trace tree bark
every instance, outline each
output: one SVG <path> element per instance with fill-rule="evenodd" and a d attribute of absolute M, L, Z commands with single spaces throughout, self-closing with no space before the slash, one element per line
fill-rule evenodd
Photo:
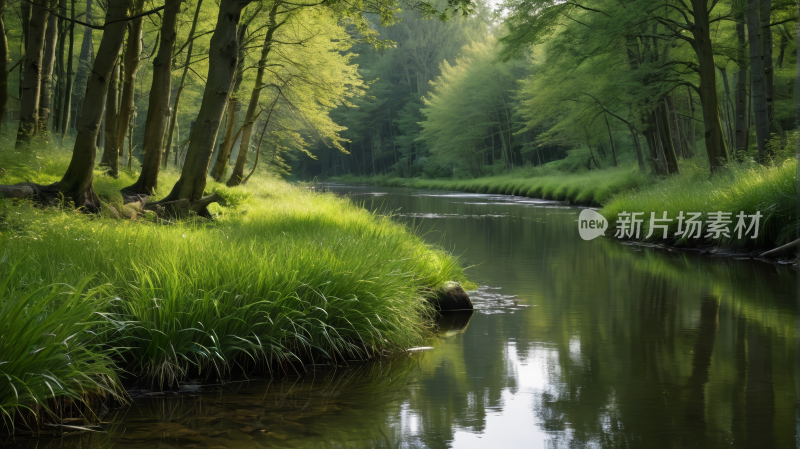
<path fill-rule="evenodd" d="M 187 55 L 182 75 L 176 94 L 169 126 L 167 137 L 167 146 L 163 160 L 163 168 L 166 168 L 168 163 L 170 146 L 177 123 L 178 110 L 181 95 L 189 69 L 193 52 L 194 36 L 196 29 L 203 0 L 198 0 L 193 22 L 188 37 L 189 42 L 187 50 Z M 176 154 L 175 165 L 177 165 L 177 159 L 178 155 Z"/>
<path fill-rule="evenodd" d="M 52 123 L 52 130 L 55 135 L 61 132 L 62 102 L 63 94 L 65 86 L 65 69 L 64 60 L 65 44 L 67 33 L 67 21 L 63 19 L 59 18 L 57 22 L 58 31 L 55 69 L 57 81 L 55 86 L 52 103 L 53 104 Z M 59 12 L 61 16 L 66 17 L 66 0 L 59 0 Z"/>
<path fill-rule="evenodd" d="M 65 88 L 62 105 L 61 130 L 62 134 L 61 141 L 63 144 L 63 141 L 69 131 L 70 116 L 71 108 L 71 98 L 73 74 L 74 37 L 75 2 L 75 0 L 71 0 L 71 20 L 69 27 L 69 47 L 67 59 L 67 64 Z"/>
<path fill-rule="evenodd" d="M 646 169 L 642 151 L 641 145 L 635 130 L 630 124 L 628 129 L 630 130 L 635 147 L 636 151 L 639 168 L 643 173 Z"/>
<path fill-rule="evenodd" d="M 139 17 L 129 21 L 128 35 L 124 54 L 122 70 L 123 71 L 122 90 L 119 113 L 118 122 L 117 138 L 115 146 L 118 152 L 122 155 L 124 147 L 125 139 L 128 132 L 129 125 L 134 108 L 134 96 L 136 75 L 139 69 L 142 49 L 142 22 L 143 18 Z M 143 7 L 143 0 L 136 0 L 136 4 L 134 10 L 135 13 L 140 13 Z M 106 146 L 110 146 L 111 142 L 106 142 Z M 132 158 L 132 148 L 130 152 Z"/>
<path fill-rule="evenodd" d="M 9 52 L 4 19 L 5 21 L 6 0 L 0 0 L 0 128 L 4 124 L 7 112 L 9 75 L 8 68 Z"/>
<path fill-rule="evenodd" d="M 770 136 L 769 129 L 769 123 L 767 93 L 765 74 L 764 60 L 761 54 L 762 44 L 762 31 L 759 18 L 759 0 L 748 0 L 748 34 L 750 41 L 750 67 L 752 87 L 752 97 L 757 140 L 759 162 L 763 164 L 767 163 L 769 159 L 767 144 Z"/>
<path fill-rule="evenodd" d="M 738 0 L 735 5 L 734 16 L 737 40 L 736 59 L 738 70 L 736 77 L 735 107 L 735 159 L 742 162 L 747 149 L 746 145 L 748 129 L 747 128 L 747 66 L 745 26 L 745 19 L 744 10 L 746 6 L 742 0 Z"/>
<path fill-rule="evenodd" d="M 261 57 L 258 64 L 258 70 L 247 111 L 245 115 L 244 124 L 239 150 L 234 168 L 226 184 L 227 186 L 232 187 L 236 186 L 242 183 L 252 132 L 254 126 L 256 111 L 259 101 L 261 92 L 264 87 L 263 80 L 268 57 L 272 48 L 272 42 L 274 33 L 283 23 L 277 24 L 276 19 L 277 13 L 280 3 L 276 2 L 271 9 L 269 13 L 269 25 L 262 49 Z"/>
<path fill-rule="evenodd" d="M 252 0 L 221 0 L 217 24 L 209 46 L 209 66 L 206 86 L 195 126 L 192 131 L 186 160 L 179 179 L 166 200 L 185 199 L 196 201 L 202 197 L 206 184 L 206 177 L 214 145 L 227 99 L 230 93 L 238 59 L 237 26 L 242 10 Z"/>
<path fill-rule="evenodd" d="M 77 207 L 93 205 L 95 209 L 99 206 L 92 188 L 97 136 L 102 119 L 110 79 L 124 40 L 127 21 L 117 21 L 106 25 L 87 85 L 87 101 L 80 117 L 72 159 L 64 176 L 55 186 L 67 199 L 71 199 Z M 108 0 L 106 23 L 126 17 L 132 5 L 132 0 Z"/>
<path fill-rule="evenodd" d="M 613 136 L 607 116 L 604 116 L 609 136 L 612 154 L 613 160 L 613 164 L 615 167 L 618 166 L 615 143 Z"/>
<path fill-rule="evenodd" d="M 776 132 L 774 120 L 774 96 L 775 92 L 774 80 L 773 51 L 774 45 L 772 31 L 770 25 L 772 0 L 760 0 L 760 20 L 761 24 L 760 29 L 762 33 L 761 46 L 761 50 L 764 66 L 764 73 L 767 103 L 768 120 L 770 132 Z"/>
<path fill-rule="evenodd" d="M 88 27 L 84 27 L 82 43 L 78 61 L 78 65 L 75 78 L 72 102 L 73 109 L 72 113 L 74 126 L 77 128 L 82 109 L 84 96 L 86 92 L 88 79 L 90 75 L 93 54 L 92 29 Z M 86 7 L 85 20 L 87 24 L 92 24 L 92 0 L 86 0 Z"/>
<path fill-rule="evenodd" d="M 118 56 L 109 84 L 109 89 L 106 100 L 104 134 L 105 132 L 105 142 L 103 154 L 100 165 L 110 168 L 108 174 L 116 178 L 119 173 L 119 156 L 120 154 L 116 145 L 119 128 L 119 79 L 121 62 Z"/>
<path fill-rule="evenodd" d="M 23 149 L 27 147 L 37 128 L 39 112 L 39 100 L 41 92 L 42 63 L 45 44 L 45 37 L 47 22 L 50 15 L 44 0 L 39 0 L 33 6 L 28 31 L 28 42 L 24 62 L 24 75 L 23 80 L 19 122 L 15 149 Z"/>
<path fill-rule="evenodd" d="M 149 195 L 154 195 L 157 188 L 158 175 L 160 170 L 163 144 L 169 117 L 172 63 L 172 56 L 177 35 L 177 17 L 180 11 L 181 0 L 166 0 L 160 36 L 160 47 L 157 55 L 153 63 L 153 79 L 150 91 L 147 115 L 145 125 L 143 146 L 144 156 L 141 173 L 136 183 L 125 189 L 134 192 Z"/>
<path fill-rule="evenodd" d="M 229 99 L 229 103 L 227 107 L 228 117 L 226 131 L 220 151 L 213 168 L 211 176 L 217 182 L 221 182 L 223 175 L 228 164 L 231 152 L 236 139 L 233 135 L 236 111 L 239 105 L 238 98 L 238 93 L 244 77 L 244 68 L 245 46 L 240 44 L 238 50 L 238 61 L 232 94 Z M 247 24 L 243 24 L 239 26 L 237 39 L 241 44 L 246 36 Z"/>
<path fill-rule="evenodd" d="M 717 171 L 728 163 L 728 154 L 725 144 L 719 114 L 719 104 L 716 86 L 714 55 L 710 33 L 709 12 L 707 0 L 691 0 L 692 9 L 694 14 L 695 22 L 691 30 L 694 39 L 693 44 L 698 60 L 700 79 L 699 93 L 700 93 L 705 131 L 705 140 L 707 152 L 712 172 Z"/>
<path fill-rule="evenodd" d="M 45 49 L 43 57 L 42 66 L 39 108 L 39 123 L 37 127 L 37 134 L 43 135 L 47 133 L 49 118 L 51 113 L 53 92 L 53 71 L 55 63 L 55 59 L 57 43 L 57 16 L 50 14 L 47 23 Z"/>

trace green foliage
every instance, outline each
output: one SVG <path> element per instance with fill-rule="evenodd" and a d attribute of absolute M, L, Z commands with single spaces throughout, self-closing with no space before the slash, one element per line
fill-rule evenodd
<path fill-rule="evenodd" d="M 54 284 L 48 287 L 41 286 L 43 280 L 36 278 L 37 273 L 21 269 L 18 260 L 11 262 L 7 245 L 0 259 L 0 271 L 3 281 L 0 285 L 0 379 L 0 414 L 6 427 L 13 428 L 22 411 L 35 412 L 40 410 L 49 415 L 56 415 L 59 409 L 54 407 L 56 398 L 69 398 L 78 403 L 82 403 L 91 396 L 121 399 L 124 394 L 117 378 L 118 369 L 112 359 L 116 352 L 112 324 L 98 312 L 106 307 L 109 301 L 101 288 L 88 289 L 89 278 L 82 279 L 74 289 L 64 284 Z"/>
<path fill-rule="evenodd" d="M 609 228 L 613 227 L 618 214 L 623 211 L 645 212 L 644 217 L 649 218 L 652 211 L 659 218 L 664 211 L 673 219 L 681 212 L 703 212 L 704 221 L 708 212 L 731 212 L 733 217 L 741 211 L 749 215 L 760 211 L 762 218 L 758 238 L 739 240 L 731 231 L 731 238 L 719 241 L 674 239 L 668 243 L 680 245 L 691 245 L 703 243 L 735 247 L 763 247 L 781 244 L 794 237 L 796 197 L 795 186 L 796 162 L 788 160 L 774 167 L 763 167 L 751 162 L 743 165 L 731 164 L 723 171 L 709 178 L 706 167 L 684 165 L 684 172 L 679 176 L 671 177 L 647 188 L 614 198 L 601 212 L 609 219 Z M 677 220 L 670 224 L 670 235 L 674 235 L 677 230 Z M 657 231 L 651 239 L 661 241 L 661 235 Z M 642 237 L 649 231 L 645 220 Z"/>

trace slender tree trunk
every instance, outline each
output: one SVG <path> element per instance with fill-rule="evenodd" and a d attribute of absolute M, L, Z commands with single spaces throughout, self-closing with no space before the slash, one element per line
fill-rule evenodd
<path fill-rule="evenodd" d="M 270 10 L 269 15 L 269 25 L 262 48 L 262 51 L 258 66 L 258 70 L 245 117 L 244 127 L 239 151 L 234 168 L 226 184 L 231 187 L 241 184 L 247 158 L 256 111 L 259 101 L 261 92 L 265 86 L 263 82 L 264 74 L 266 70 L 266 65 L 272 46 L 272 42 L 274 33 L 284 22 L 278 23 L 276 21 L 277 12 L 280 3 L 276 2 Z M 276 93 L 276 101 L 280 94 Z M 272 111 L 269 112 L 271 117 Z"/>
<path fill-rule="evenodd" d="M 728 147 L 735 146 L 735 141 L 733 127 L 733 117 L 732 106 L 733 102 L 728 80 L 727 76 L 727 72 L 725 68 L 720 67 L 719 69 L 720 75 L 723 81 L 724 93 L 725 92 L 722 110 L 725 118 L 725 123 L 728 139 L 727 138 Z"/>
<path fill-rule="evenodd" d="M 747 65 L 748 67 L 746 50 L 747 46 L 745 30 L 745 13 L 746 5 L 743 0 L 736 0 L 735 5 L 734 16 L 737 40 L 737 45 L 736 54 L 738 70 L 736 77 L 736 90 L 735 99 L 736 109 L 735 132 L 735 157 L 739 162 L 743 162 L 747 149 L 746 145 L 747 139 Z"/>
<path fill-rule="evenodd" d="M 42 135 L 47 133 L 52 104 L 53 88 L 53 73 L 57 43 L 57 16 L 50 14 L 47 23 L 45 50 L 43 57 L 41 79 L 39 107 L 39 123 L 37 127 L 37 133 Z"/>
<path fill-rule="evenodd" d="M 717 171 L 728 163 L 728 154 L 725 144 L 719 114 L 713 46 L 711 41 L 708 2 L 704 0 L 691 0 L 692 9 L 694 14 L 695 23 L 691 31 L 694 38 L 693 46 L 698 59 L 700 79 L 700 93 L 705 131 L 705 138 L 706 148 L 712 172 Z"/>
<path fill-rule="evenodd" d="M 668 173 L 673 174 L 679 173 L 679 169 L 676 151 L 674 144 L 673 132 L 670 125 L 668 103 L 667 105 L 666 98 L 659 107 L 660 111 L 661 127 L 663 131 L 663 140 L 666 144 L 664 147 L 665 151 L 665 155 Z"/>
<path fill-rule="evenodd" d="M 150 91 L 149 102 L 145 127 L 143 145 L 144 157 L 141 173 L 136 183 L 125 189 L 132 192 L 149 195 L 154 195 L 157 188 L 158 176 L 161 164 L 162 148 L 167 126 L 170 116 L 170 98 L 172 63 L 172 56 L 177 35 L 177 17 L 180 11 L 181 0 L 166 0 L 160 36 L 160 49 L 153 63 L 153 79 Z"/>
<path fill-rule="evenodd" d="M 72 20 L 69 25 L 69 47 L 67 59 L 67 65 L 65 87 L 62 106 L 61 129 L 62 134 L 61 141 L 63 144 L 63 141 L 69 131 L 69 127 L 71 106 L 71 96 L 73 80 L 74 38 L 75 0 L 71 0 L 71 18 Z"/>
<path fill-rule="evenodd" d="M 92 29 L 88 27 L 84 27 L 83 36 L 76 75 L 72 101 L 73 111 L 73 122 L 76 127 L 80 119 L 83 104 L 83 100 L 86 93 L 88 78 L 89 78 L 92 64 L 92 59 L 94 51 L 92 39 Z M 93 0 L 86 0 L 86 8 L 85 19 L 86 23 L 92 24 L 92 6 Z"/>
<path fill-rule="evenodd" d="M 122 72 L 123 76 L 122 87 L 122 94 L 120 99 L 116 148 L 118 152 L 124 153 L 125 141 L 135 106 L 134 101 L 136 75 L 139 69 L 142 50 L 142 22 L 143 18 L 139 17 L 129 21 L 128 30 L 128 35 L 123 59 Z M 143 6 L 143 0 L 136 0 L 134 12 L 139 14 Z M 132 150 L 129 144 L 129 168 L 131 164 Z M 112 145 L 110 142 L 106 142 L 106 146 Z"/>
<path fill-rule="evenodd" d="M 194 36 L 196 29 L 203 0 L 198 0 L 193 22 L 188 37 L 187 55 L 183 71 L 179 85 L 177 89 L 168 131 L 167 141 L 172 142 L 174 131 L 177 125 L 178 109 L 182 91 L 184 87 L 186 78 L 189 70 L 193 53 Z M 163 161 L 163 168 L 167 167 L 169 156 L 169 146 L 168 144 Z M 176 153 L 175 165 L 177 166 L 177 159 L 178 155 Z"/>
<path fill-rule="evenodd" d="M 605 121 L 606 123 L 609 136 L 612 153 L 613 160 L 613 164 L 615 167 L 618 166 L 617 158 L 616 153 L 616 149 L 614 140 L 613 136 L 607 116 L 604 116 Z"/>
<path fill-rule="evenodd" d="M 118 58 L 113 70 L 106 101 L 104 130 L 105 138 L 105 143 L 100 165 L 108 167 L 110 176 L 117 177 L 119 172 L 119 158 L 120 154 L 116 145 L 119 128 L 119 78 L 121 61 Z"/>
<path fill-rule="evenodd" d="M 4 125 L 7 112 L 9 75 L 8 69 L 9 51 L 6 34 L 5 23 L 6 0 L 0 0 L 0 129 Z"/>
<path fill-rule="evenodd" d="M 667 162 L 664 146 L 664 134 L 663 127 L 659 118 L 660 112 L 660 105 L 653 113 L 653 118 L 656 128 L 654 135 L 657 158 L 656 160 L 659 167 L 658 172 L 662 174 L 668 173 Z"/>
<path fill-rule="evenodd" d="M 53 133 L 61 133 L 62 101 L 65 84 L 65 66 L 64 60 L 65 44 L 67 33 L 67 21 L 59 18 L 57 23 L 58 25 L 58 31 L 55 69 L 57 81 L 55 85 L 55 90 L 52 101 L 53 107 L 52 129 Z M 60 15 L 66 17 L 66 0 L 59 0 L 59 11 Z"/>
<path fill-rule="evenodd" d="M 761 54 L 762 44 L 762 31 L 759 18 L 759 0 L 748 0 L 748 34 L 750 41 L 750 68 L 751 74 L 753 106 L 754 110 L 759 162 L 763 164 L 767 163 L 770 158 L 768 152 L 767 143 L 769 139 L 769 122 L 767 92 L 765 74 L 764 59 Z"/>
<path fill-rule="evenodd" d="M 214 145 L 223 113 L 231 88 L 237 65 L 238 56 L 237 27 L 242 10 L 251 0 L 221 0 L 217 24 L 210 43 L 207 82 L 197 119 L 197 123 L 192 132 L 186 159 L 179 179 L 165 200 L 189 199 L 194 202 L 202 197 L 206 184 L 206 177 Z"/>
<path fill-rule="evenodd" d="M 106 25 L 88 83 L 87 102 L 80 118 L 72 159 L 64 176 L 55 186 L 65 197 L 74 201 L 76 206 L 84 206 L 96 210 L 99 205 L 92 189 L 94 164 L 96 155 L 96 143 L 108 91 L 108 83 L 125 37 L 126 21 L 109 22 L 126 17 L 131 7 L 132 0 L 109 0 L 107 6 Z"/>
<path fill-rule="evenodd" d="M 764 74 L 767 102 L 767 107 L 769 128 L 770 132 L 776 132 L 774 120 L 774 96 L 775 92 L 773 58 L 773 49 L 774 47 L 772 29 L 770 28 L 772 0 L 760 0 L 760 19 L 761 25 L 760 29 L 762 33 L 761 38 L 761 51 L 764 67 Z"/>
<path fill-rule="evenodd" d="M 20 149 L 27 148 L 37 128 L 39 113 L 39 100 L 41 93 L 42 62 L 45 45 L 46 26 L 50 15 L 44 0 L 36 0 L 39 2 L 33 5 L 28 31 L 28 42 L 24 62 L 24 72 L 20 112 L 20 117 L 15 148 Z"/>
<path fill-rule="evenodd" d="M 220 150 L 211 173 L 212 178 L 217 182 L 221 182 L 230 158 L 231 152 L 236 139 L 234 135 L 236 112 L 239 106 L 238 93 L 244 77 L 244 65 L 245 49 L 244 45 L 239 45 L 238 52 L 238 63 L 232 91 L 227 108 L 228 112 L 228 117 L 226 130 Z M 237 34 L 237 38 L 238 42 L 243 42 L 246 36 L 247 28 L 247 24 L 241 24 L 238 29 Z"/>
<path fill-rule="evenodd" d="M 637 154 L 637 158 L 640 171 L 644 172 L 646 169 L 641 146 L 636 132 L 632 126 L 628 125 L 630 130 Z"/>

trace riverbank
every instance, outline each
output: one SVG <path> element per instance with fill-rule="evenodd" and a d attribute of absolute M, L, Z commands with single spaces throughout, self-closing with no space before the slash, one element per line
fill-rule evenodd
<path fill-rule="evenodd" d="M 537 168 L 522 168 L 503 175 L 461 180 L 443 179 L 401 178 L 384 176 L 362 177 L 348 175 L 331 178 L 332 181 L 348 184 L 366 184 L 387 187 L 405 187 L 436 190 L 461 191 L 475 193 L 504 194 L 569 202 L 575 204 L 599 207 L 619 193 L 643 188 L 655 182 L 652 178 L 639 172 L 635 166 L 628 166 L 576 173 L 562 172 L 556 170 Z"/>
<path fill-rule="evenodd" d="M 544 168 L 527 168 L 517 170 L 505 175 L 463 180 L 344 176 L 332 178 L 335 182 L 371 184 L 370 185 L 513 195 L 563 201 L 574 204 L 599 208 L 601 213 L 609 222 L 606 236 L 613 236 L 617 231 L 621 212 L 642 212 L 637 217 L 643 220 L 638 236 L 634 233 L 624 239 L 663 244 L 680 247 L 713 246 L 729 249 L 768 250 L 793 240 L 797 221 L 795 188 L 796 164 L 793 160 L 787 160 L 770 167 L 763 167 L 755 163 L 733 164 L 711 177 L 706 161 L 695 159 L 682 161 L 681 174 L 665 177 L 642 174 L 636 167 L 631 166 L 576 173 L 562 172 Z M 677 237 L 679 223 L 677 218 L 681 211 L 701 213 L 700 221 L 706 221 L 699 238 Z M 731 212 L 731 222 L 724 226 L 726 232 L 716 236 L 706 237 L 708 213 Z M 740 211 L 749 217 L 759 212 L 759 231 L 754 239 L 752 229 L 747 238 L 738 238 L 736 228 Z M 663 230 L 657 227 L 650 236 L 650 213 L 661 219 L 665 211 L 672 221 L 668 223 L 668 237 L 663 239 Z M 748 227 L 752 218 L 746 218 Z"/>
<path fill-rule="evenodd" d="M 130 220 L 83 214 L 70 209 L 42 208 L 0 199 L 0 324 L 0 368 L 10 381 L 0 383 L 0 413 L 9 427 L 23 410 L 41 414 L 55 413 L 66 401 L 53 401 L 53 396 L 91 405 L 108 398 L 124 399 L 123 386 L 135 381 L 169 388 L 192 378 L 227 379 L 239 374 L 302 371 L 305 364 L 323 361 L 347 362 L 383 356 L 419 344 L 426 334 L 431 308 L 421 298 L 427 291 L 449 280 L 463 280 L 463 272 L 451 255 L 424 242 L 388 217 L 372 214 L 344 199 L 299 189 L 279 180 L 255 176 L 246 186 L 235 189 L 209 183 L 209 191 L 219 190 L 228 200 L 228 207 L 211 206 L 215 221 L 199 219 L 163 224 L 153 222 L 154 216 L 127 211 Z M 63 170 L 66 156 L 61 153 L 27 161 L 0 161 L 7 173 L 1 182 L 54 182 Z M 134 182 L 136 174 L 123 172 L 118 180 L 109 178 L 95 171 L 95 189 L 105 203 L 122 202 L 117 190 Z M 159 179 L 165 194 L 178 175 L 170 170 Z"/>

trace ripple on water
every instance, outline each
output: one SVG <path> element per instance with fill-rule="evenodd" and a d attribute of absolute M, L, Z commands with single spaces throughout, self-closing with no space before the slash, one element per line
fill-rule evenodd
<path fill-rule="evenodd" d="M 473 304 L 476 313 L 488 314 L 509 313 L 527 308 L 533 306 L 525 304 L 520 304 L 521 299 L 514 295 L 505 295 L 499 292 L 501 287 L 479 286 L 477 290 L 467 292 Z"/>

